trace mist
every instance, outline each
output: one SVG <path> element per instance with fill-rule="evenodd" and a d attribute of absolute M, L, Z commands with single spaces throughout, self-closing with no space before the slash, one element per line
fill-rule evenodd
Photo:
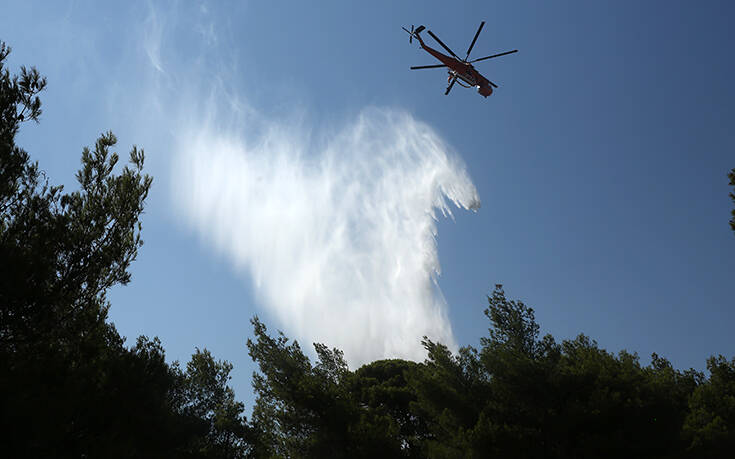
<path fill-rule="evenodd" d="M 351 368 L 380 358 L 424 359 L 421 337 L 425 336 L 456 348 L 445 301 L 437 283 L 440 267 L 437 249 L 437 218 L 451 217 L 453 208 L 476 210 L 480 205 L 478 194 L 461 161 L 431 127 L 399 109 L 367 108 L 342 125 L 319 131 L 304 118 L 289 121 L 268 119 L 251 109 L 241 110 L 236 122 L 222 122 L 221 107 L 213 103 L 205 120 L 192 119 L 178 130 L 181 134 L 173 169 L 174 199 L 186 222 L 253 284 L 258 303 L 286 334 L 308 344 L 315 341 L 343 350 Z"/>
<path fill-rule="evenodd" d="M 145 103 L 139 129 L 150 130 L 152 138 L 173 138 L 173 145 L 160 145 L 167 153 L 166 169 L 174 214 L 180 216 L 184 231 L 196 232 L 205 248 L 232 266 L 255 297 L 244 295 L 241 306 L 261 315 L 268 325 L 301 342 L 307 350 L 314 341 L 342 349 L 351 368 L 381 358 L 423 359 L 426 355 L 421 343 L 423 335 L 457 349 L 445 301 L 437 280 L 441 272 L 437 246 L 437 218 L 451 218 L 453 210 L 477 210 L 480 206 L 479 196 L 459 156 L 434 129 L 401 108 L 349 107 L 351 115 L 337 121 L 322 121 L 306 107 L 290 99 L 286 113 L 277 109 L 266 112 L 254 105 L 257 95 L 247 93 L 241 82 L 255 79 L 228 51 L 231 38 L 227 28 L 216 22 L 206 10 L 172 3 L 173 12 L 187 7 L 186 14 L 165 14 L 150 4 L 136 55 L 151 71 L 137 90 Z M 197 45 L 182 54 L 173 45 L 190 34 Z M 243 336 L 251 325 L 242 323 Z"/>

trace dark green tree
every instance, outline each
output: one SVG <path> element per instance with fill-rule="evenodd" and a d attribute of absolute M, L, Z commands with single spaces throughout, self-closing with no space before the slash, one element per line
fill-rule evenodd
<path fill-rule="evenodd" d="M 558 345 L 549 334 L 540 339 L 533 311 L 522 302 L 508 300 L 499 284 L 488 300 L 486 314 L 492 325 L 488 338 L 482 339 L 479 352 L 468 346 L 454 356 L 445 346 L 424 340 L 429 357 L 411 379 L 418 401 L 413 405 L 414 411 L 427 423 L 426 450 L 429 457 L 600 457 L 678 457 L 685 449 L 680 433 L 687 411 L 687 399 L 702 380 L 702 375 L 692 371 L 682 373 L 673 369 L 668 361 L 655 355 L 650 366 L 642 368 L 636 355 L 623 351 L 616 356 L 598 348 L 596 343 L 583 335 Z"/>
<path fill-rule="evenodd" d="M 423 449 L 426 453 L 426 457 L 476 457 L 474 451 L 482 450 L 476 443 L 473 431 L 484 408 L 488 404 L 489 397 L 487 376 L 480 367 L 476 349 L 469 346 L 460 349 L 459 355 L 453 355 L 445 345 L 433 342 L 425 337 L 422 342 L 428 353 L 426 361 L 418 367 L 416 371 L 409 373 L 409 382 L 415 393 L 416 402 L 411 403 L 412 411 L 426 427 L 428 432 L 423 435 Z"/>
<path fill-rule="evenodd" d="M 118 176 L 112 172 L 120 157 L 109 150 L 117 143 L 112 132 L 101 135 L 92 152 L 86 147 L 82 153 L 82 166 L 77 176 L 81 189 L 65 195 L 60 186 L 50 186 L 36 163 L 31 162 L 28 154 L 14 143 L 14 138 L 22 121 L 30 119 L 37 121 L 41 111 L 37 94 L 46 84 L 35 69 L 29 71 L 23 68 L 20 76 L 11 77 L 3 66 L 10 49 L 2 45 L 0 53 L 0 111 L 2 118 L 0 149 L 0 257 L 3 261 L 0 273 L 0 301 L 3 306 L 0 318 L 0 343 L 6 353 L 25 352 L 29 347 L 48 346 L 58 348 L 59 343 L 72 342 L 95 329 L 103 330 L 109 304 L 106 299 L 106 290 L 115 285 L 128 283 L 130 279 L 128 268 L 141 244 L 139 219 L 152 179 L 143 173 L 144 152 L 134 147 L 130 153 L 131 167 L 126 166 Z"/>
<path fill-rule="evenodd" d="M 140 217 L 153 179 L 143 173 L 144 152 L 135 147 L 130 151 L 130 164 L 117 171 L 116 137 L 110 132 L 101 135 L 93 148 L 82 151 L 78 190 L 66 194 L 61 186 L 52 186 L 40 168 L 14 140 L 21 124 L 29 120 L 38 121 L 42 107 L 38 94 L 47 84 L 35 69 L 21 68 L 20 74 L 11 76 L 4 63 L 11 49 L 0 42 L 0 369 L 0 429 L 4 454 L 9 457 L 242 457 L 242 406 L 234 402 L 230 388 L 224 389 L 230 368 L 225 363 L 213 361 L 208 353 L 196 353 L 185 373 L 167 364 L 161 342 L 141 337 L 132 348 L 125 348 L 124 340 L 107 320 L 110 305 L 106 295 L 109 288 L 130 282 L 129 268 L 142 244 Z"/>
<path fill-rule="evenodd" d="M 119 157 L 110 151 L 117 141 L 111 133 L 101 135 L 93 151 L 85 148 L 78 177 L 80 190 L 66 195 L 60 186 L 52 186 L 28 153 L 15 144 L 15 137 L 23 121 L 38 120 L 42 110 L 38 94 L 47 84 L 35 69 L 21 68 L 20 75 L 12 76 L 3 65 L 11 49 L 0 43 L 0 261 L 0 366 L 1 418 L 5 452 L 16 451 L 21 456 L 79 455 L 138 454 L 142 444 L 152 453 L 165 451 L 179 438 L 176 429 L 187 430 L 183 424 L 155 435 L 153 428 L 171 413 L 164 408 L 174 376 L 165 364 L 159 343 L 143 340 L 130 350 L 123 348 L 123 341 L 106 319 L 109 306 L 105 292 L 114 285 L 130 281 L 128 268 L 141 244 L 139 217 L 152 180 L 142 173 L 144 153 L 134 147 L 130 155 L 131 165 L 118 174 L 112 173 Z M 144 407 L 146 417 L 135 414 Z"/>
<path fill-rule="evenodd" d="M 730 452 L 735 451 L 735 358 L 729 361 L 721 356 L 708 358 L 707 367 L 710 373 L 710 377 L 706 383 L 699 385 L 692 395 L 689 401 L 690 410 L 688 414 L 684 428 L 685 438 L 689 441 L 688 450 L 692 457 L 707 458 L 714 458 L 723 457 L 724 452 Z"/>
<path fill-rule="evenodd" d="M 291 342 L 281 333 L 272 338 L 258 318 L 253 319 L 255 339 L 248 342 L 251 357 L 259 364 L 260 372 L 254 375 L 254 386 L 258 398 L 253 414 L 253 455 L 257 457 L 362 457 L 372 456 L 449 458 L 498 457 L 536 458 L 629 457 L 677 458 L 684 457 L 722 457 L 735 446 L 735 363 L 721 357 L 708 360 L 710 379 L 695 370 L 676 371 L 669 361 L 653 353 L 649 366 L 642 366 L 637 355 L 624 351 L 613 355 L 584 334 L 558 344 L 550 334 L 542 337 L 532 309 L 520 301 L 508 300 L 499 284 L 489 298 L 485 313 L 491 324 L 487 338 L 481 339 L 481 348 L 463 347 L 455 355 L 445 345 L 423 338 L 428 358 L 422 363 L 381 359 L 350 373 L 339 351 L 316 344 L 317 364 L 312 364 L 296 342 Z"/>
<path fill-rule="evenodd" d="M 179 405 L 182 413 L 191 418 L 205 421 L 207 426 L 206 434 L 199 438 L 195 437 L 191 446 L 192 452 L 201 457 L 224 458 L 232 458 L 245 457 L 248 451 L 246 440 L 248 429 L 243 413 L 244 405 L 236 400 L 234 392 L 228 385 L 232 364 L 225 361 L 217 361 L 207 349 L 200 351 L 198 348 L 186 366 L 185 371 L 180 372 L 181 380 Z"/>
<path fill-rule="evenodd" d="M 400 422 L 391 417 L 386 406 L 376 402 L 377 408 L 371 409 L 369 398 L 369 383 L 355 383 L 353 374 L 348 370 L 341 351 L 315 343 L 317 361 L 313 366 L 296 341 L 290 342 L 280 331 L 277 337 L 269 336 L 266 328 L 257 317 L 252 320 L 256 340 L 248 340 L 249 354 L 259 366 L 259 372 L 253 375 L 253 385 L 257 398 L 252 417 L 254 456 L 259 457 L 407 457 L 408 451 L 400 439 Z M 364 403 L 358 399 L 366 390 Z"/>
<path fill-rule="evenodd" d="M 394 425 L 391 435 L 396 435 L 402 451 L 401 457 L 425 457 L 424 444 L 429 435 L 429 431 L 423 419 L 413 411 L 412 406 L 417 400 L 415 391 L 409 382 L 421 365 L 414 362 L 399 359 L 377 360 L 356 370 L 350 380 L 350 390 L 361 408 L 371 413 L 373 419 L 378 420 L 383 419 L 387 425 Z"/>

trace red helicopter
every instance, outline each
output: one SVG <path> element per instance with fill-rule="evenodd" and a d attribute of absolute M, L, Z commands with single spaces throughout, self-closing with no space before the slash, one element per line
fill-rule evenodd
<path fill-rule="evenodd" d="M 461 59 L 434 34 L 429 30 L 426 31 L 433 38 L 452 56 L 450 57 L 426 45 L 419 34 L 426 28 L 422 25 L 414 30 L 412 25 L 410 31 L 404 27 L 401 28 L 410 35 L 409 40 L 411 44 L 414 37 L 419 41 L 423 49 L 443 63 L 438 65 L 414 66 L 410 67 L 411 70 L 419 69 L 438 68 L 448 67 L 448 86 L 444 95 L 448 95 L 453 86 L 458 79 L 461 80 L 460 85 L 466 88 L 477 87 L 478 93 L 486 97 L 492 94 L 494 86 L 496 89 L 498 86 L 483 76 L 473 66 L 471 63 L 515 53 L 519 50 L 509 51 L 472 60 L 468 60 L 471 51 L 485 23 L 483 20 L 480 25 L 469 47 L 465 58 Z"/>

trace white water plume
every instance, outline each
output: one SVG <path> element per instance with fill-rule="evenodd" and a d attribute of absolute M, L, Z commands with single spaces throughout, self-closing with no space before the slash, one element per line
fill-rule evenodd
<path fill-rule="evenodd" d="M 284 122 L 260 120 L 261 133 L 256 140 L 230 129 L 227 133 L 212 122 L 190 126 L 180 144 L 174 175 L 175 195 L 189 221 L 242 271 L 251 277 L 260 302 L 278 321 L 285 334 L 306 343 L 319 342 L 342 349 L 351 367 L 380 358 L 424 359 L 425 353 L 420 343 L 422 335 L 456 347 L 447 314 L 447 307 L 434 278 L 440 271 L 436 242 L 436 214 L 451 215 L 450 202 L 461 208 L 478 209 L 479 197 L 462 164 L 436 133 L 427 125 L 400 111 L 373 108 L 366 110 L 317 147 L 303 131 Z"/>

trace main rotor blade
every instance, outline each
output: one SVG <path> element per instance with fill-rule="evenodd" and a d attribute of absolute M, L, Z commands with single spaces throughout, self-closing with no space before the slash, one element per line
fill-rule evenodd
<path fill-rule="evenodd" d="M 490 84 L 491 85 L 495 88 L 498 88 L 498 86 L 494 83 L 493 82 L 488 80 L 488 81 Z"/>
<path fill-rule="evenodd" d="M 447 88 L 445 92 L 445 95 L 448 95 L 453 86 L 457 79 L 457 77 L 454 77 Z"/>
<path fill-rule="evenodd" d="M 446 65 L 444 64 L 440 64 L 438 65 L 434 65 L 418 66 L 414 66 L 410 67 L 411 70 L 420 69 L 437 68 L 446 67 Z"/>
<path fill-rule="evenodd" d="M 428 29 L 428 34 L 433 38 L 447 51 L 454 57 L 458 59 L 460 58 L 449 48 L 434 34 L 429 30 Z"/>
<path fill-rule="evenodd" d="M 465 59 L 466 60 L 467 60 L 472 49 L 486 21 L 482 21 L 467 51 L 467 55 Z"/>
<path fill-rule="evenodd" d="M 514 50 L 497 54 L 480 58 L 470 61 L 470 63 L 472 63 L 488 59 L 502 56 L 518 52 L 517 48 L 516 50 Z"/>

